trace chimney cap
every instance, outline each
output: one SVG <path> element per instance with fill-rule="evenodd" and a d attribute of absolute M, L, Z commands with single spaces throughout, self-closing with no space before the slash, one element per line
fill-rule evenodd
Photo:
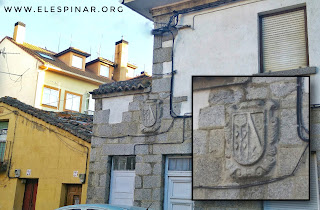
<path fill-rule="evenodd" d="M 25 27 L 26 25 L 22 22 L 19 21 L 15 23 L 15 26 L 19 25 Z"/>
<path fill-rule="evenodd" d="M 121 43 L 122 43 L 128 44 L 128 41 L 121 39 L 121 40 L 116 42 L 115 45 L 117 45 Z"/>

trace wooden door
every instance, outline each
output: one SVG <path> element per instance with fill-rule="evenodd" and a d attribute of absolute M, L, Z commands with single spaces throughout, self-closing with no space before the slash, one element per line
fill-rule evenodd
<path fill-rule="evenodd" d="M 67 185 L 67 205 L 71 205 L 80 204 L 81 202 L 82 185 L 78 184 L 70 184 L 72 185 Z"/>
<path fill-rule="evenodd" d="M 27 179 L 25 187 L 24 199 L 23 200 L 23 210 L 35 210 L 36 199 L 38 184 L 38 180 L 36 179 Z"/>

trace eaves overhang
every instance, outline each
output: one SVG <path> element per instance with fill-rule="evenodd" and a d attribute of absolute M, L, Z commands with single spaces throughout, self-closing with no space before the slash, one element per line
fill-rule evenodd
<path fill-rule="evenodd" d="M 88 82 L 89 82 L 96 85 L 101 85 L 106 83 L 102 81 L 101 81 L 91 78 L 87 77 L 77 74 L 67 71 L 64 70 L 60 68 L 53 66 L 49 64 L 47 64 L 39 66 L 40 69 L 45 70 L 51 71 L 65 75 L 78 79 Z"/>
<path fill-rule="evenodd" d="M 153 17 L 151 13 L 151 9 L 158 7 L 162 7 L 163 6 L 172 4 L 177 3 L 183 1 L 181 0 L 139 0 L 123 0 L 122 3 L 123 4 L 129 8 L 143 16 L 148 19 L 152 21 L 153 21 Z"/>
<path fill-rule="evenodd" d="M 237 2 L 244 1 L 246 0 L 163 0 L 159 1 L 155 0 L 123 0 L 123 4 L 138 13 L 150 20 L 153 21 L 153 17 L 164 15 L 171 14 L 175 12 L 179 14 L 184 14 L 204 10 L 206 9 L 219 7 L 225 5 L 231 4 Z"/>

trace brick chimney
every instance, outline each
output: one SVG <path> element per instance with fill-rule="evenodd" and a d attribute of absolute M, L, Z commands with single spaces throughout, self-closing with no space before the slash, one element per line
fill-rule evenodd
<path fill-rule="evenodd" d="M 113 76 L 113 80 L 118 81 L 122 81 L 126 80 L 127 71 L 128 71 L 127 67 L 128 63 L 128 42 L 122 39 L 121 40 L 115 43 L 115 57 L 114 62 L 115 66 Z"/>
<path fill-rule="evenodd" d="M 25 26 L 27 26 L 23 23 L 19 21 L 20 22 L 15 23 L 13 38 L 17 43 L 22 44 L 24 43 L 25 37 L 25 30 L 26 32 Z"/>

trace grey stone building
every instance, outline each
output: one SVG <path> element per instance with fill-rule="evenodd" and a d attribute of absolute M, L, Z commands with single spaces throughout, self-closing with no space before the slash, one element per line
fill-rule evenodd
<path fill-rule="evenodd" d="M 94 119 L 87 203 L 119 203 L 161 209 L 249 209 L 296 208 L 317 209 L 319 205 L 318 181 L 319 137 L 320 113 L 317 107 L 320 102 L 320 98 L 317 93 L 319 86 L 317 70 L 320 66 L 320 38 L 318 34 L 319 28 L 320 2 L 316 0 L 288 0 L 280 1 L 266 0 L 262 1 L 236 0 L 227 1 L 217 0 L 189 1 L 173 0 L 163 1 L 143 0 L 123 1 L 130 8 L 155 22 L 152 79 L 144 76 L 132 80 L 103 85 L 93 92 L 93 96 L 96 100 L 96 111 Z M 254 74 L 287 75 L 310 75 L 311 90 L 310 95 L 312 109 L 310 117 L 311 121 L 310 190 L 311 201 L 292 202 L 288 201 L 242 201 L 192 200 L 192 156 L 191 83 L 192 75 L 256 75 Z M 263 95 L 265 90 L 250 87 L 245 97 L 252 98 Z M 288 97 L 287 106 L 294 105 L 293 93 L 285 88 L 278 86 L 279 91 L 290 92 L 292 98 Z M 283 116 L 294 123 L 297 119 L 292 115 L 292 106 L 287 114 L 283 112 Z M 288 189 L 277 188 L 275 193 L 280 194 Z M 282 30 L 289 25 L 292 30 Z M 295 182 L 305 186 L 305 181 Z M 289 190 L 293 183 L 286 183 Z M 291 127 L 282 132 L 290 132 Z M 277 31 L 284 36 L 274 34 Z M 217 119 L 215 123 L 220 123 L 221 119 Z M 280 37 L 291 37 L 285 40 Z M 278 110 L 279 115 L 284 110 Z M 294 154 L 286 153 L 289 157 Z M 303 165 L 309 165 L 306 161 Z"/>

